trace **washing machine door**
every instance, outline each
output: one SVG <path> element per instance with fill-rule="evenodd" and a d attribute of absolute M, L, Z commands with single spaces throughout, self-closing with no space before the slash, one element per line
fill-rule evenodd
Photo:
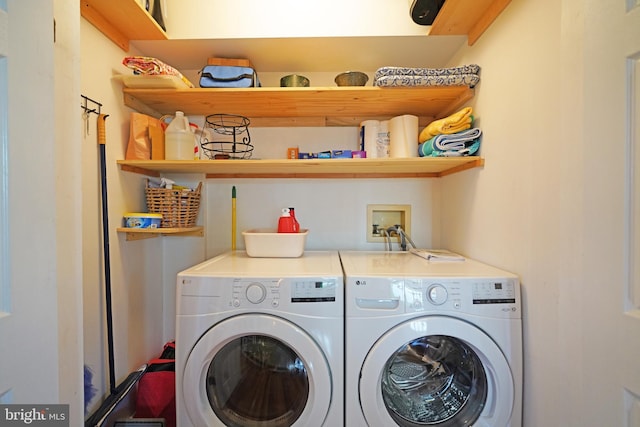
<path fill-rule="evenodd" d="M 332 388 L 330 369 L 322 351 L 313 339 L 298 326 L 281 318 L 264 314 L 246 314 L 227 319 L 215 325 L 200 338 L 187 358 L 182 383 L 186 410 L 194 426 L 282 427 L 289 426 L 322 426 L 331 402 Z"/>
<path fill-rule="evenodd" d="M 415 319 L 398 325 L 383 335 L 372 347 L 362 365 L 359 394 L 362 411 L 370 427 L 400 426 L 405 427 L 427 426 L 450 427 L 466 426 L 503 427 L 508 425 L 513 407 L 514 397 L 514 382 L 508 362 L 496 343 L 479 328 L 461 320 L 440 316 Z"/>

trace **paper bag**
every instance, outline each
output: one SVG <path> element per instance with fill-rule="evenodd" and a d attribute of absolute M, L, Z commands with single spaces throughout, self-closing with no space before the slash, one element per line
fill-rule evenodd
<path fill-rule="evenodd" d="M 130 130 L 129 139 L 125 156 L 125 160 L 150 160 L 152 157 L 152 142 L 150 132 L 150 127 L 160 129 L 159 119 L 140 113 L 132 112 L 130 116 Z M 163 150 L 162 156 L 164 159 L 164 148 Z"/>

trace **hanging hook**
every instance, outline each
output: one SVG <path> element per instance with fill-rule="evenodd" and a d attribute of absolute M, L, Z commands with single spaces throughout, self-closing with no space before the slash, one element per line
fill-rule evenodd
<path fill-rule="evenodd" d="M 80 107 L 84 110 L 85 114 L 89 114 L 94 113 L 100 116 L 102 104 L 84 95 L 81 95 L 82 102 Z M 88 105 L 91 104 L 93 105 Z"/>

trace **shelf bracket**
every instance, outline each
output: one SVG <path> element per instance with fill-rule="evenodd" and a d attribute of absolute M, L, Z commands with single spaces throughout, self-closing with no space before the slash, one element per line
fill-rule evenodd
<path fill-rule="evenodd" d="M 127 242 L 128 241 L 133 241 L 146 239 L 155 238 L 159 236 L 159 234 L 144 233 L 126 232 L 125 234 Z"/>
<path fill-rule="evenodd" d="M 116 229 L 119 233 L 124 233 L 127 241 L 132 241 L 158 237 L 159 236 L 169 236 L 192 237 L 204 237 L 204 229 L 201 225 L 189 228 L 172 228 L 142 229 L 135 229 L 120 227 Z"/>

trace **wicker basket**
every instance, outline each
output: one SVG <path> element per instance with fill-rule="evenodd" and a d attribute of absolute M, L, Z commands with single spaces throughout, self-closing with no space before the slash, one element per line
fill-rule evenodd
<path fill-rule="evenodd" d="M 200 205 L 202 183 L 200 182 L 195 190 L 190 191 L 186 190 L 159 188 L 150 187 L 147 181 L 146 193 L 147 207 L 150 213 L 162 213 L 161 228 L 189 228 L 195 226 Z"/>

